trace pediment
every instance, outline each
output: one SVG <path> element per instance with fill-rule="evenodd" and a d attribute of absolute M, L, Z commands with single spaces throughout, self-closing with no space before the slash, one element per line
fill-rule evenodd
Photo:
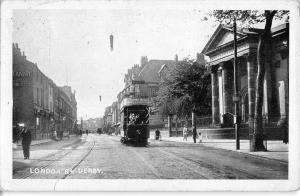
<path fill-rule="evenodd" d="M 223 36 L 220 36 L 220 40 L 216 43 L 216 47 L 223 45 L 230 42 L 234 40 L 234 37 L 233 32 L 226 31 L 228 32 L 225 32 Z M 237 38 L 239 38 L 242 36 L 237 35 Z"/>
<path fill-rule="evenodd" d="M 233 31 L 229 28 L 222 25 L 219 25 L 219 26 L 214 33 L 210 39 L 207 43 L 205 47 L 202 52 L 204 54 L 205 54 L 210 51 L 214 50 L 214 49 L 231 42 L 235 39 L 234 38 Z M 237 39 L 241 38 L 242 37 L 246 35 L 240 32 L 237 32 Z"/>

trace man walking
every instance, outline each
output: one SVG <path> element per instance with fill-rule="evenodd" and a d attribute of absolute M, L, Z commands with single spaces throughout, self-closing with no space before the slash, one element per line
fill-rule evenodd
<path fill-rule="evenodd" d="M 29 159 L 30 155 L 30 150 L 31 138 L 31 134 L 30 130 L 26 127 L 24 126 L 22 129 L 21 135 L 22 139 L 22 145 L 23 149 L 24 159 Z"/>
<path fill-rule="evenodd" d="M 157 129 L 156 128 L 155 135 L 155 140 L 160 140 L 160 131 Z"/>
<path fill-rule="evenodd" d="M 198 135 L 196 130 L 196 126 L 193 126 L 193 132 L 192 130 L 193 134 L 193 138 L 195 144 L 196 142 L 196 140 Z"/>

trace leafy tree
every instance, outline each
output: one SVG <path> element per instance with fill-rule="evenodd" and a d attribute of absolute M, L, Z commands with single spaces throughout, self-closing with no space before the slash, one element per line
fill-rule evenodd
<path fill-rule="evenodd" d="M 282 19 L 283 17 L 288 15 L 289 11 L 285 10 L 267 10 L 263 11 L 253 10 L 216 10 L 211 13 L 212 17 L 213 16 L 220 22 L 229 24 L 233 22 L 234 18 L 239 22 L 248 26 L 258 23 L 266 23 L 263 30 L 252 29 L 248 29 L 254 31 L 259 34 L 259 38 L 257 52 L 257 72 L 255 94 L 255 106 L 254 117 L 249 117 L 249 125 L 250 129 L 253 133 L 253 138 L 250 138 L 252 141 L 251 151 L 265 151 L 266 149 L 263 144 L 263 120 L 262 116 L 263 96 L 263 85 L 265 73 L 265 64 L 268 59 L 265 57 L 268 57 L 271 50 L 271 40 L 272 42 L 271 30 L 273 19 Z"/>
<path fill-rule="evenodd" d="M 170 115 L 176 114 L 179 118 L 183 118 L 187 121 L 191 114 L 193 112 L 198 115 L 210 113 L 211 101 L 210 95 L 211 91 L 210 82 L 210 76 L 206 69 L 204 65 L 192 60 L 186 59 L 180 61 L 172 68 L 167 72 L 165 78 L 161 84 L 156 101 L 160 107 L 163 114 Z"/>
<path fill-rule="evenodd" d="M 167 117 L 168 119 L 169 130 L 169 134 L 171 137 L 172 127 L 172 120 L 171 122 L 172 116 L 176 113 L 175 108 L 176 108 L 175 104 L 175 101 L 170 95 L 167 90 L 166 86 L 161 86 L 159 90 L 158 97 L 154 100 L 156 105 L 159 105 L 159 111 L 162 115 Z"/>

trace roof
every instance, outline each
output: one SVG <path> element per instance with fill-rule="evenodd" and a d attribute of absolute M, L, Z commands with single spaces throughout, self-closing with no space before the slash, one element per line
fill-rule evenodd
<path fill-rule="evenodd" d="M 141 71 L 138 76 L 140 80 L 144 80 L 146 82 L 160 82 L 159 72 L 160 72 L 163 67 L 173 66 L 175 63 L 175 61 L 173 60 L 150 60 Z"/>
<path fill-rule="evenodd" d="M 231 43 L 233 42 L 233 31 L 232 27 L 220 24 L 215 31 L 205 46 L 202 51 L 203 54 L 207 54 L 215 49 Z M 258 33 L 262 33 L 264 31 L 263 29 L 253 28 L 241 28 L 237 27 L 237 39 L 238 41 L 243 39 L 250 35 L 258 35 Z M 278 32 L 284 31 L 287 27 L 287 23 L 283 24 L 275 27 L 271 29 L 271 31 L 274 37 Z"/>
<path fill-rule="evenodd" d="M 229 33 L 233 32 L 232 28 L 228 26 L 220 24 L 216 29 L 215 31 L 203 49 L 201 53 L 205 54 L 206 53 L 213 47 L 214 47 L 215 42 L 223 36 L 225 32 L 229 32 Z M 242 29 L 238 28 L 237 29 L 237 37 L 240 38 L 245 36 L 246 34 Z"/>

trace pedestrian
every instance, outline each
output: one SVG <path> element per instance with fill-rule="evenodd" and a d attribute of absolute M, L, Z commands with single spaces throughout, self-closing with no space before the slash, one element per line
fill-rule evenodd
<path fill-rule="evenodd" d="M 198 136 L 196 128 L 196 126 L 193 126 L 193 132 L 192 130 L 194 143 L 196 143 L 197 138 Z"/>
<path fill-rule="evenodd" d="M 24 159 L 29 159 L 30 155 L 30 151 L 31 137 L 31 133 L 29 129 L 24 124 L 24 128 L 23 126 L 21 134 L 22 140 L 22 145 L 23 149 Z"/>
<path fill-rule="evenodd" d="M 155 140 L 160 140 L 161 134 L 160 136 L 160 131 L 157 129 L 156 128 L 155 135 Z"/>
<path fill-rule="evenodd" d="M 57 133 L 54 129 L 53 134 L 53 140 L 58 141 L 57 134 Z"/>
<path fill-rule="evenodd" d="M 142 132 L 140 130 L 136 130 L 136 146 L 139 146 L 142 142 L 143 144 L 142 138 L 142 134 L 141 136 Z"/>
<path fill-rule="evenodd" d="M 203 143 L 202 142 L 203 137 L 201 132 L 199 132 L 199 143 Z"/>
<path fill-rule="evenodd" d="M 88 135 L 89 131 L 87 129 L 86 131 L 86 135 Z"/>
<path fill-rule="evenodd" d="M 282 120 L 281 118 L 277 124 L 278 127 L 282 130 L 283 134 L 283 143 L 287 144 L 289 141 L 288 125 L 288 122 L 286 118 L 283 118 Z"/>
<path fill-rule="evenodd" d="M 183 132 L 183 140 L 187 141 L 188 134 L 188 130 L 186 125 L 184 125 Z"/>

